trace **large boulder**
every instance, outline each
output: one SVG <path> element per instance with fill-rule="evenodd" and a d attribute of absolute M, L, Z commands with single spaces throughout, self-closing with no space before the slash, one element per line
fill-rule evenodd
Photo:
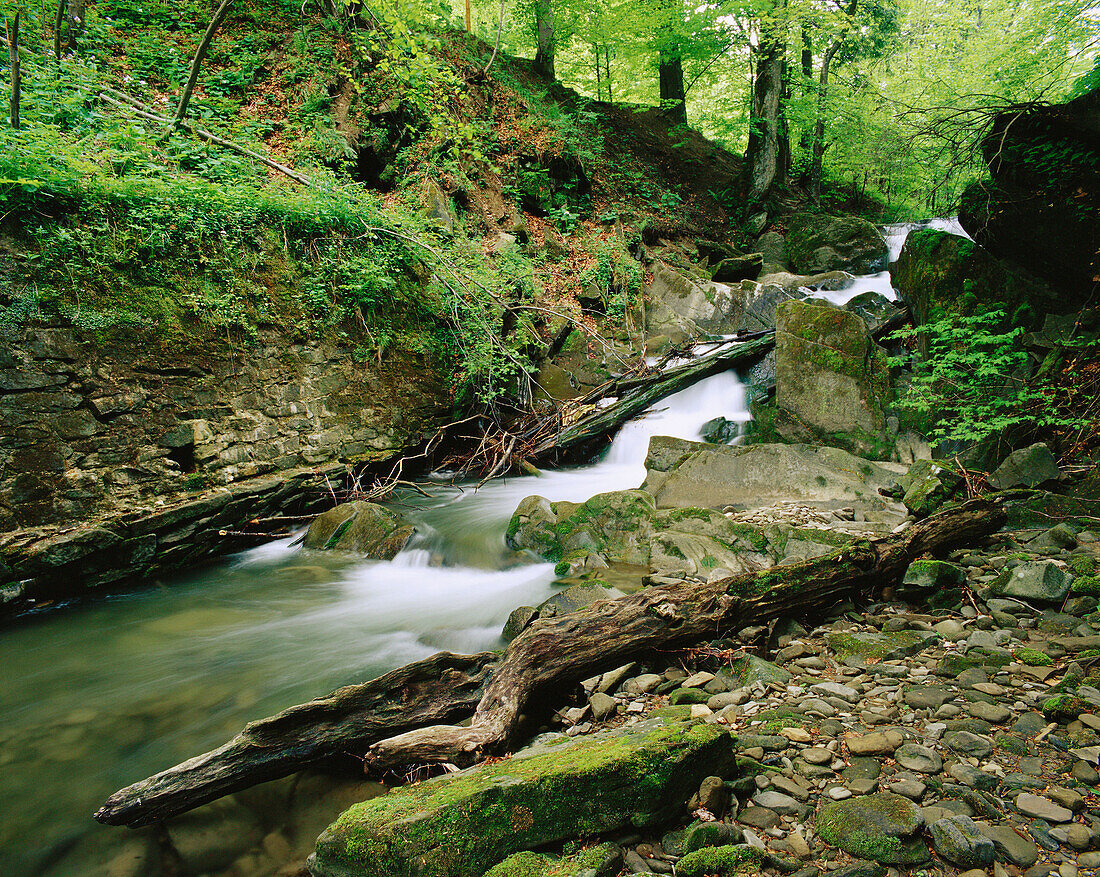
<path fill-rule="evenodd" d="M 1053 294 L 1045 285 L 1017 270 L 1010 270 L 984 249 L 966 238 L 937 229 L 926 229 L 909 233 L 896 262 L 891 265 L 891 276 L 918 327 L 950 315 L 972 315 L 995 307 L 1006 310 L 1010 319 L 1021 305 L 1031 302 L 1046 311 L 1053 303 Z M 922 353 L 927 353 L 926 342 L 921 341 Z"/>
<path fill-rule="evenodd" d="M 838 448 L 791 444 L 767 444 L 729 447 L 706 444 L 657 435 L 651 439 L 645 465 L 647 471 L 643 489 L 653 497 L 658 508 L 756 508 L 784 501 L 793 501 L 821 508 L 857 507 L 865 513 L 884 512 L 898 507 L 883 498 L 879 490 L 894 487 L 905 466 L 867 461 Z"/>
<path fill-rule="evenodd" d="M 1037 443 L 1028 447 L 1019 449 L 1011 453 L 988 478 L 990 485 L 999 491 L 1015 487 L 1036 487 L 1049 481 L 1057 481 L 1062 475 L 1053 455 L 1045 443 Z"/>
<path fill-rule="evenodd" d="M 715 725 L 675 723 L 653 719 L 622 729 L 573 738 L 555 737 L 517 752 L 512 758 L 394 790 L 387 795 L 353 806 L 321 835 L 308 865 L 314 877 L 478 877 L 511 854 L 580 836 L 589 837 L 621 829 L 648 829 L 678 815 L 703 779 L 714 774 L 727 775 L 734 766 L 734 749 L 729 732 Z"/>
<path fill-rule="evenodd" d="M 887 436 L 885 409 L 890 385 L 886 352 L 873 341 L 864 320 L 856 314 L 818 302 L 787 301 L 778 307 L 775 356 L 776 370 L 776 431 L 790 440 L 816 442 L 835 446 L 874 460 L 892 456 L 894 441 Z"/>
<path fill-rule="evenodd" d="M 857 217 L 802 213 L 790 217 L 786 242 L 786 259 L 795 271 L 806 274 L 838 270 L 860 275 L 886 270 L 889 256 L 887 244 L 879 229 L 866 220 Z"/>
<path fill-rule="evenodd" d="M 1100 89 L 1095 89 L 1067 103 L 1053 106 L 1037 105 L 1025 112 L 1010 110 L 998 115 L 983 143 L 983 154 L 993 180 L 975 183 L 964 192 L 959 213 L 960 221 L 970 234 L 996 256 L 1022 266 L 1060 289 L 1060 300 L 1051 304 L 1064 312 L 1074 310 L 1094 295 L 1100 271 L 1100 106 Z"/>
<path fill-rule="evenodd" d="M 1005 571 L 991 583 L 991 593 L 997 597 L 1008 597 L 1052 603 L 1060 603 L 1068 594 L 1072 579 L 1059 565 L 1052 561 L 1041 561 L 1021 564 L 1010 570 Z"/>
<path fill-rule="evenodd" d="M 379 505 L 359 500 L 339 505 L 315 518 L 308 529 L 303 543 L 305 548 L 326 550 L 331 549 L 355 552 L 370 558 L 388 560 L 396 556 L 405 546 L 416 530 L 402 517 Z"/>
<path fill-rule="evenodd" d="M 692 275 L 686 270 L 676 268 L 658 259 L 652 266 L 653 280 L 647 290 L 646 328 L 650 337 L 666 336 L 675 343 L 685 338 L 704 333 L 723 334 L 735 331 L 742 312 L 742 298 L 737 288 L 724 283 L 715 282 L 706 277 Z"/>

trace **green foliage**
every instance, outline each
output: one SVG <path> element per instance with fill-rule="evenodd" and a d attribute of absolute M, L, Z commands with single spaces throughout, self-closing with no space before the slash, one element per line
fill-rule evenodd
<path fill-rule="evenodd" d="M 974 443 L 1012 428 L 1037 429 L 1043 427 L 1073 425 L 1074 421 L 1051 409 L 1042 388 L 1027 380 L 1028 356 L 1021 342 L 1022 328 L 1006 328 L 1004 311 L 995 310 L 970 316 L 953 315 L 914 329 L 901 330 L 893 335 L 895 339 L 910 340 L 919 335 L 928 339 L 928 359 L 917 363 L 907 391 L 897 402 L 901 409 L 929 424 L 927 435 L 936 446 L 951 442 Z M 891 365 L 905 364 L 906 359 L 893 359 Z"/>

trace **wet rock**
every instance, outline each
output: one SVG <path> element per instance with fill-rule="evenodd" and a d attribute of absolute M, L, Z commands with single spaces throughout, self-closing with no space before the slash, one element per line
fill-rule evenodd
<path fill-rule="evenodd" d="M 758 806 L 772 811 L 778 814 L 791 816 L 796 815 L 800 812 L 801 804 L 791 796 L 778 792 L 768 790 L 757 793 L 753 798 L 753 802 Z"/>
<path fill-rule="evenodd" d="M 954 751 L 967 756 L 978 758 L 988 757 L 993 751 L 992 742 L 986 738 L 967 731 L 957 731 L 947 734 L 944 741 L 948 747 Z"/>
<path fill-rule="evenodd" d="M 930 830 L 935 851 L 946 860 L 961 868 L 985 868 L 994 863 L 995 849 L 993 842 L 982 833 L 971 818 L 964 816 L 954 816 L 942 819 L 932 824 Z"/>
<path fill-rule="evenodd" d="M 785 244 L 786 259 L 794 270 L 806 273 L 841 270 L 862 274 L 885 270 L 889 253 L 881 232 L 866 220 L 854 217 L 838 217 L 817 213 L 801 213 L 790 217 Z"/>
<path fill-rule="evenodd" d="M 785 685 L 791 680 L 791 673 L 771 663 L 753 655 L 747 655 L 734 662 L 732 669 L 732 673 L 739 687 L 750 687 L 757 683 L 768 684 Z"/>
<path fill-rule="evenodd" d="M 841 660 L 853 656 L 882 661 L 895 660 L 914 655 L 938 640 L 938 636 L 928 631 L 904 630 L 887 632 L 847 631 L 831 631 L 826 636 L 827 642 Z"/>
<path fill-rule="evenodd" d="M 501 635 L 506 642 L 510 642 L 518 636 L 539 614 L 536 608 L 528 606 L 521 606 L 510 613 Z"/>
<path fill-rule="evenodd" d="M 961 586 L 966 580 L 966 573 L 961 567 L 945 561 L 933 560 L 919 560 L 911 562 L 903 577 L 903 584 L 911 585 L 924 589 Z M 958 621 L 948 619 L 938 624 L 958 625 Z M 954 639 L 954 636 L 948 637 L 936 625 L 934 629 L 946 638 Z"/>
<path fill-rule="evenodd" d="M 882 732 L 877 732 L 865 735 L 847 737 L 845 741 L 849 750 L 853 755 L 870 756 L 882 756 L 891 755 L 902 743 L 904 738 L 901 732 L 889 730 Z"/>
<path fill-rule="evenodd" d="M 352 551 L 374 559 L 390 560 L 402 550 L 416 530 L 402 517 L 379 505 L 360 501 L 355 501 L 340 505 L 318 516 L 310 525 L 303 542 L 305 548 Z"/>
<path fill-rule="evenodd" d="M 689 853 L 705 847 L 712 847 L 741 844 L 744 837 L 742 829 L 735 825 L 721 822 L 705 822 L 695 824 L 689 827 L 684 837 L 683 844 L 683 853 Z"/>
<path fill-rule="evenodd" d="M 905 480 L 907 487 L 902 500 L 907 509 L 919 518 L 926 517 L 935 511 L 956 492 L 962 482 L 961 476 L 933 460 L 918 460 L 910 467 Z"/>
<path fill-rule="evenodd" d="M 820 837 L 827 842 L 861 858 L 873 860 L 882 864 L 914 865 L 928 860 L 927 849 L 917 835 L 924 823 L 919 810 L 912 802 L 900 796 L 889 793 L 878 793 L 821 805 L 817 814 L 817 830 Z"/>

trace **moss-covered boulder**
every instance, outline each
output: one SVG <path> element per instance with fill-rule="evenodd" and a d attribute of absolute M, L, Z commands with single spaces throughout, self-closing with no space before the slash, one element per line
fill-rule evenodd
<path fill-rule="evenodd" d="M 1020 307 L 1029 303 L 1044 310 L 1052 303 L 1052 292 L 1039 282 L 1010 269 L 972 241 L 945 231 L 926 229 L 909 234 L 897 261 L 891 267 L 891 276 L 918 327 L 950 315 L 972 315 L 994 308 L 1005 309 L 1011 318 Z M 927 353 L 927 342 L 920 340 L 922 353 Z"/>
<path fill-rule="evenodd" d="M 1006 597 L 1050 603 L 1061 603 L 1069 593 L 1072 577 L 1067 575 L 1061 566 L 1051 560 L 1019 564 L 1015 568 L 1002 572 L 991 584 L 991 593 L 997 597 Z"/>
<path fill-rule="evenodd" d="M 1035 487 L 1050 481 L 1057 481 L 1061 476 L 1061 472 L 1051 451 L 1045 443 L 1037 443 L 1010 453 L 988 478 L 991 486 L 1001 491 L 1015 487 Z"/>
<path fill-rule="evenodd" d="M 929 854 L 926 846 L 919 836 L 924 820 L 918 807 L 911 801 L 899 795 L 885 792 L 824 804 L 818 810 L 816 823 L 819 836 L 827 843 L 839 847 L 854 856 L 888 865 L 912 866 L 928 860 Z"/>
<path fill-rule="evenodd" d="M 777 414 L 774 429 L 792 441 L 808 441 L 835 446 L 870 459 L 888 459 L 893 453 L 893 441 L 887 436 L 885 410 L 890 386 L 886 352 L 874 342 L 862 317 L 820 302 L 787 301 L 778 307 L 775 357 Z"/>
<path fill-rule="evenodd" d="M 907 487 L 902 502 L 915 517 L 922 518 L 932 514 L 957 492 L 963 481 L 960 475 L 938 462 L 931 460 L 917 460 L 910 468 L 906 478 Z"/>
<path fill-rule="evenodd" d="M 315 518 L 308 529 L 304 541 L 304 547 L 312 549 L 339 550 L 355 552 L 371 558 L 387 560 L 397 555 L 405 546 L 416 530 L 400 516 L 379 505 L 359 500 L 339 505 Z"/>
<path fill-rule="evenodd" d="M 823 214 L 800 213 L 790 217 L 785 244 L 785 253 L 788 263 L 797 271 L 808 274 L 842 269 L 858 275 L 886 270 L 889 250 L 880 230 L 865 219 L 851 216 L 831 216 Z"/>
<path fill-rule="evenodd" d="M 727 774 L 734 765 L 733 740 L 728 732 L 712 725 L 651 719 L 625 729 L 574 738 L 558 738 L 524 749 L 509 759 L 392 791 L 387 795 L 353 806 L 322 834 L 309 864 L 314 877 L 478 877 L 512 854 L 575 837 L 597 835 L 626 827 L 649 828 L 680 814 L 686 802 L 706 776 Z"/>
<path fill-rule="evenodd" d="M 733 664 L 732 671 L 733 677 L 739 686 L 750 686 L 758 682 L 766 685 L 773 684 L 783 686 L 787 684 L 792 677 L 788 671 L 772 663 L 753 655 L 744 655 Z"/>
<path fill-rule="evenodd" d="M 911 563 L 904 574 L 902 581 L 903 585 L 929 590 L 960 587 L 966 580 L 966 573 L 963 568 L 949 562 L 930 559 L 919 559 Z"/>

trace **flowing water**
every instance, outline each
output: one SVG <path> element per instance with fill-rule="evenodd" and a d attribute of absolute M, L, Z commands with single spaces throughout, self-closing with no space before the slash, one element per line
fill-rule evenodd
<path fill-rule="evenodd" d="M 371 562 L 293 547 L 291 538 L 273 542 L 164 584 L 35 619 L 0 636 L 0 664 L 6 675 L 0 694 L 0 871 L 6 877 L 125 877 L 158 873 L 145 863 L 149 841 L 119 829 L 99 827 L 89 817 L 110 792 L 225 741 L 248 721 L 444 649 L 466 652 L 501 646 L 499 633 L 512 608 L 539 603 L 552 593 L 553 567 L 508 551 L 502 535 L 519 500 L 536 493 L 554 500 L 581 501 L 597 493 L 639 486 L 649 437 L 658 434 L 694 439 L 705 422 L 719 416 L 742 424 L 749 420 L 743 383 L 727 371 L 667 398 L 623 429 L 597 464 L 493 482 L 476 491 L 439 481 L 429 486 L 431 499 L 415 495 L 401 508 L 418 526 L 413 543 L 392 562 Z M 308 849 L 320 828 L 348 802 L 318 780 L 312 796 L 329 801 L 329 809 L 280 836 L 277 823 L 237 826 L 236 833 L 264 845 L 252 871 L 239 864 L 235 873 L 265 874 Z M 868 289 L 895 298 L 887 272 L 858 279 L 853 288 L 821 295 L 839 304 Z M 892 260 L 914 224 L 887 228 Z M 221 810 L 215 832 L 229 833 L 239 812 Z M 222 863 L 208 873 L 226 872 Z"/>

